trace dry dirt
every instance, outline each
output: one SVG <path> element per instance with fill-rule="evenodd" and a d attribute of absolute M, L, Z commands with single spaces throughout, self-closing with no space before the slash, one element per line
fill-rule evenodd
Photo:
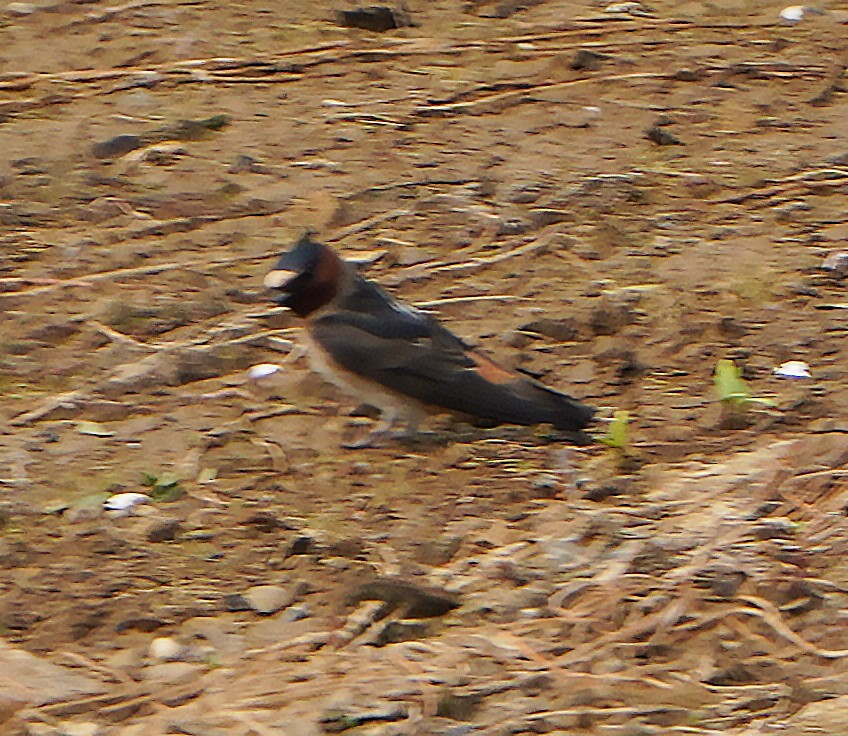
<path fill-rule="evenodd" d="M 848 437 L 843 273 L 820 267 L 848 238 L 848 100 L 845 93 L 847 6 L 825 2 L 795 25 L 779 21 L 780 4 L 726 0 L 713 3 L 461 2 L 409 0 L 410 26 L 380 34 L 340 27 L 325 3 L 36 2 L 0 9 L 0 413 L 0 655 L 0 731 L 11 734 L 292 734 L 591 734 L 848 733 L 848 533 L 846 529 Z M 338 443 L 370 422 L 288 355 L 298 324 L 266 301 L 260 282 L 273 259 L 308 225 L 407 301 L 431 305 L 456 332 L 603 410 L 630 412 L 628 448 L 571 448 L 541 430 L 435 425 L 437 435 L 421 443 L 350 452 Z M 774 400 L 729 421 L 712 387 L 719 359 L 735 360 L 755 397 Z M 111 493 L 153 491 L 159 499 L 128 516 L 105 515 L 100 506 Z M 259 362 L 283 365 L 276 383 L 252 385 L 244 371 Z M 806 360 L 813 378 L 793 381 L 772 373 L 784 360 Z M 264 593 L 266 616 L 249 606 Z"/>

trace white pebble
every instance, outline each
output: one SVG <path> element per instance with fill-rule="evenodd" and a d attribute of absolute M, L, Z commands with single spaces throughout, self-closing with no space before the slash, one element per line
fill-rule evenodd
<path fill-rule="evenodd" d="M 644 15 L 650 15 L 650 10 L 635 0 L 629 0 L 629 1 L 614 3 L 604 8 L 602 12 L 617 14 Z"/>
<path fill-rule="evenodd" d="M 778 376 L 788 378 L 812 378 L 810 367 L 806 362 L 794 360 L 786 362 L 778 366 L 773 372 Z"/>
<path fill-rule="evenodd" d="M 105 510 L 109 511 L 120 512 L 123 514 L 129 514 L 134 507 L 143 503 L 149 502 L 151 498 L 145 494 L 134 492 L 126 492 L 113 495 L 106 499 L 103 504 Z"/>
<path fill-rule="evenodd" d="M 156 637 L 151 643 L 149 649 L 150 658 L 166 661 L 179 659 L 184 650 L 183 646 L 173 639 L 168 637 Z"/>
<path fill-rule="evenodd" d="M 24 16 L 32 14 L 36 11 L 37 7 L 33 3 L 19 2 L 12 2 L 7 5 L 8 12 L 13 15 Z"/>
<path fill-rule="evenodd" d="M 270 364 L 258 364 L 248 369 L 247 374 L 248 378 L 251 380 L 257 381 L 275 374 L 281 370 L 280 365 Z"/>
<path fill-rule="evenodd" d="M 786 22 L 795 23 L 801 21 L 808 10 L 805 6 L 788 6 L 780 11 L 779 15 L 780 19 Z"/>

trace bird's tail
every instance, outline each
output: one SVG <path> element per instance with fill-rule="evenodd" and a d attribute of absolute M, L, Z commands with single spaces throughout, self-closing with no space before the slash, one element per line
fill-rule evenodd
<path fill-rule="evenodd" d="M 524 420 L 516 423 L 528 424 L 545 423 L 553 425 L 556 429 L 576 432 L 584 429 L 590 424 L 596 412 L 595 408 L 587 405 L 566 394 L 562 393 L 529 379 L 519 392 L 525 400 L 522 407 L 525 411 L 520 413 Z"/>

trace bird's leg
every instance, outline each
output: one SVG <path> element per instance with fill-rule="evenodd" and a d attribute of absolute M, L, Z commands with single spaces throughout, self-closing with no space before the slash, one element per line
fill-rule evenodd
<path fill-rule="evenodd" d="M 342 447 L 345 449 L 362 449 L 376 446 L 377 441 L 391 435 L 391 431 L 398 418 L 398 411 L 393 408 L 383 408 L 380 420 L 376 427 L 366 436 L 362 439 L 347 443 L 343 443 Z"/>
<path fill-rule="evenodd" d="M 290 351 L 285 357 L 283 361 L 285 363 L 293 363 L 302 358 L 308 356 L 308 347 L 299 341 L 295 342 Z"/>
<path fill-rule="evenodd" d="M 422 417 L 417 414 L 406 417 L 406 426 L 391 433 L 391 437 L 395 439 L 407 440 L 416 438 L 418 435 L 418 430 Z"/>

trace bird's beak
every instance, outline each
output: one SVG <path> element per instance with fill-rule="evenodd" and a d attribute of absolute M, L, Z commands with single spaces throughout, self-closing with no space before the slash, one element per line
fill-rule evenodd
<path fill-rule="evenodd" d="M 298 276 L 297 272 L 288 270 L 271 270 L 264 278 L 264 286 L 268 289 L 281 289 L 288 283 Z"/>

